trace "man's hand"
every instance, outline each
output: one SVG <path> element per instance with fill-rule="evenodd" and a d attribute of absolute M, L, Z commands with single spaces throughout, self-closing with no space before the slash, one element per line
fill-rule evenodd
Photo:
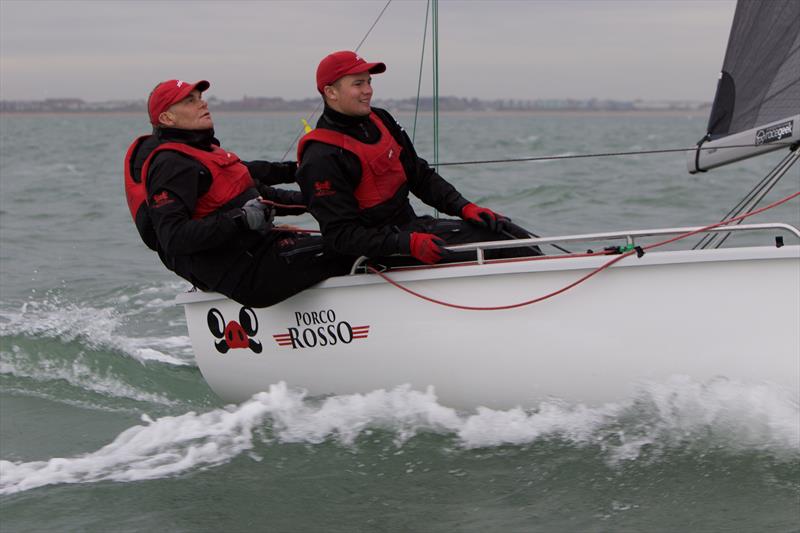
<path fill-rule="evenodd" d="M 248 200 L 242 208 L 247 225 L 250 230 L 256 231 L 263 235 L 269 232 L 272 226 L 272 221 L 274 214 L 272 210 L 269 206 L 261 202 L 261 197 Z"/>
<path fill-rule="evenodd" d="M 438 262 L 449 253 L 444 247 L 446 242 L 435 235 L 427 233 L 420 233 L 412 232 L 410 240 L 410 252 L 413 257 L 426 264 L 433 264 Z"/>
<path fill-rule="evenodd" d="M 509 219 L 488 209 L 472 203 L 469 203 L 462 208 L 461 218 L 477 225 L 485 227 L 494 232 L 499 233 L 505 229 L 505 224 Z"/>

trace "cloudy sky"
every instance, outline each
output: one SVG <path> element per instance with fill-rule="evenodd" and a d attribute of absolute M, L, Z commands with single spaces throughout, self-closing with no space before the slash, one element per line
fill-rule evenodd
<path fill-rule="evenodd" d="M 76 97 L 91 101 L 144 98 L 158 81 L 170 78 L 211 80 L 210 94 L 226 100 L 245 96 L 278 96 L 290 99 L 315 96 L 314 73 L 318 61 L 330 51 L 355 48 L 382 10 L 387 0 L 113 1 L 0 0 L 0 97 L 7 100 Z M 440 94 L 482 98 L 582 98 L 711 100 L 714 92 L 735 6 L 734 0 L 527 1 L 483 0 L 440 0 L 439 9 Z M 376 97 L 411 97 L 416 93 L 426 7 L 426 0 L 393 0 L 359 51 L 368 60 L 386 61 L 389 71 L 375 78 Z M 423 77 L 423 94 L 430 94 L 431 62 L 427 57 Z"/>

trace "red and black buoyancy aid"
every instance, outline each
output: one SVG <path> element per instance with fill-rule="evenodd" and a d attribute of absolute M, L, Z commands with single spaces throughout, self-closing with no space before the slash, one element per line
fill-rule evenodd
<path fill-rule="evenodd" d="M 322 128 L 318 128 L 304 135 L 298 143 L 297 160 L 300 165 L 304 148 L 308 142 L 316 141 L 339 147 L 356 155 L 360 160 L 362 171 L 361 181 L 354 191 L 360 209 L 365 210 L 390 200 L 408 180 L 399 157 L 402 149 L 383 123 L 375 114 L 371 113 L 368 118 L 376 125 L 380 132 L 380 140 L 374 144 L 365 144 L 345 134 Z"/>
<path fill-rule="evenodd" d="M 136 138 L 128 149 L 124 161 L 124 187 L 128 205 L 131 215 L 142 240 L 151 250 L 157 250 L 157 240 L 154 227 L 147 211 L 146 196 L 147 198 L 145 183 L 140 176 L 134 176 L 132 168 L 133 159 L 137 151 L 143 142 L 150 137 L 150 134 Z"/>
<path fill-rule="evenodd" d="M 192 215 L 194 219 L 202 218 L 212 213 L 255 185 L 247 167 L 241 161 L 237 155 L 213 144 L 211 151 L 201 150 L 182 143 L 170 142 L 159 145 L 149 154 L 142 167 L 141 176 L 134 176 L 132 170 L 132 158 L 143 141 L 151 136 L 138 137 L 128 149 L 125 159 L 125 190 L 130 213 L 144 242 L 152 249 L 156 249 L 155 232 L 146 210 L 147 204 L 146 177 L 151 163 L 155 155 L 165 150 L 178 151 L 196 160 L 211 172 L 212 180 L 209 190 L 199 198 Z"/>

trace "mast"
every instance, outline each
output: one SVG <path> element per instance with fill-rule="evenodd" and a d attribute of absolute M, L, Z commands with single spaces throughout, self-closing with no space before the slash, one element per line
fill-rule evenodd
<path fill-rule="evenodd" d="M 687 153 L 687 165 L 690 173 L 700 172 L 790 146 L 800 141 L 800 0 L 738 0 L 725 57 L 706 133 L 695 149 Z"/>

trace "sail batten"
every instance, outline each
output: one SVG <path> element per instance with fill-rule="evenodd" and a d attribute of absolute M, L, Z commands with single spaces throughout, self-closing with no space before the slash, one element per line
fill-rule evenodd
<path fill-rule="evenodd" d="M 701 171 L 763 153 L 800 140 L 800 57 L 800 0 L 738 0 L 717 90 L 708 123 L 707 133 L 697 150 L 689 154 L 689 172 Z M 715 151 L 716 147 L 723 148 L 734 143 L 738 145 L 752 143 L 752 149 L 727 150 Z"/>

